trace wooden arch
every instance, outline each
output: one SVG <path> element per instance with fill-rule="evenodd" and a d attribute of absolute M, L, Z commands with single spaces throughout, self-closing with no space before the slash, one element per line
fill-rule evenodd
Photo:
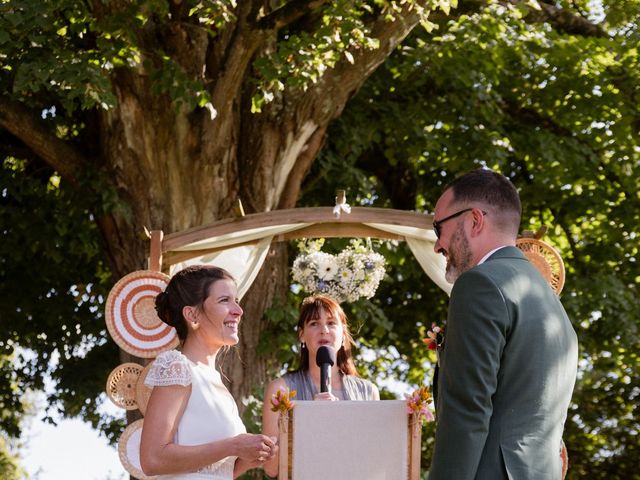
<path fill-rule="evenodd" d="M 278 210 L 226 219 L 165 236 L 162 231 L 155 230 L 150 233 L 151 241 L 149 268 L 158 271 L 162 269 L 164 261 L 167 266 L 221 250 L 228 247 L 183 251 L 178 251 L 179 248 L 196 242 L 232 233 L 274 226 L 300 224 L 300 228 L 276 236 L 273 241 L 285 241 L 302 238 L 325 237 L 365 237 L 404 240 L 402 236 L 390 233 L 369 224 L 382 224 L 411 227 L 426 230 L 432 230 L 433 215 L 411 211 L 368 207 L 352 207 L 350 213 L 341 213 L 338 217 L 334 212 L 334 207 L 313 207 Z"/>

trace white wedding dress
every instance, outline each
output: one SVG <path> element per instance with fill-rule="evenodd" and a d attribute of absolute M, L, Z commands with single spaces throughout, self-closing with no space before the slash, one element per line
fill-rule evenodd
<path fill-rule="evenodd" d="M 220 373 L 207 365 L 194 363 L 176 349 L 159 354 L 149 371 L 144 383 L 150 387 L 173 385 L 192 386 L 190 397 L 175 434 L 174 443 L 181 445 L 197 445 L 232 437 L 247 431 L 239 415 L 235 401 L 223 383 Z M 157 480 L 232 480 L 236 457 L 228 457 L 195 472 L 156 476 Z"/>

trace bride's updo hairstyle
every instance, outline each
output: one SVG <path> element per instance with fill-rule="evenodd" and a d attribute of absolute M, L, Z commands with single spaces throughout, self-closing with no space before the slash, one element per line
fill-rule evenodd
<path fill-rule="evenodd" d="M 186 339 L 188 331 L 186 320 L 183 316 L 182 311 L 185 306 L 192 306 L 201 308 L 209 293 L 210 286 L 218 280 L 235 280 L 227 271 L 221 268 L 207 265 L 193 265 L 185 268 L 176 273 L 170 280 L 164 292 L 157 295 L 155 305 L 158 316 L 163 322 L 175 328 L 178 336 L 182 342 Z"/>

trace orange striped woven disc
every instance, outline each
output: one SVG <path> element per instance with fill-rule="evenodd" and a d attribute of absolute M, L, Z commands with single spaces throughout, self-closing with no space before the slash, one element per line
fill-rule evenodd
<path fill-rule="evenodd" d="M 117 282 L 111 290 L 106 302 L 105 317 L 107 328 L 114 341 L 125 351 L 139 357 L 146 358 L 153 358 L 162 352 L 176 347 L 179 342 L 175 329 L 161 321 L 155 312 L 155 297 L 166 288 L 170 277 L 160 272 L 154 271 L 136 271 L 125 276 Z"/>

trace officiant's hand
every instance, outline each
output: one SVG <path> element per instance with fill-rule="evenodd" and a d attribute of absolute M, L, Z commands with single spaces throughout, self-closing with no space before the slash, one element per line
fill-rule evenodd
<path fill-rule="evenodd" d="M 314 396 L 314 400 L 329 401 L 337 401 L 340 399 L 332 394 L 333 393 L 327 392 L 322 392 L 320 393 L 319 393 Z"/>

